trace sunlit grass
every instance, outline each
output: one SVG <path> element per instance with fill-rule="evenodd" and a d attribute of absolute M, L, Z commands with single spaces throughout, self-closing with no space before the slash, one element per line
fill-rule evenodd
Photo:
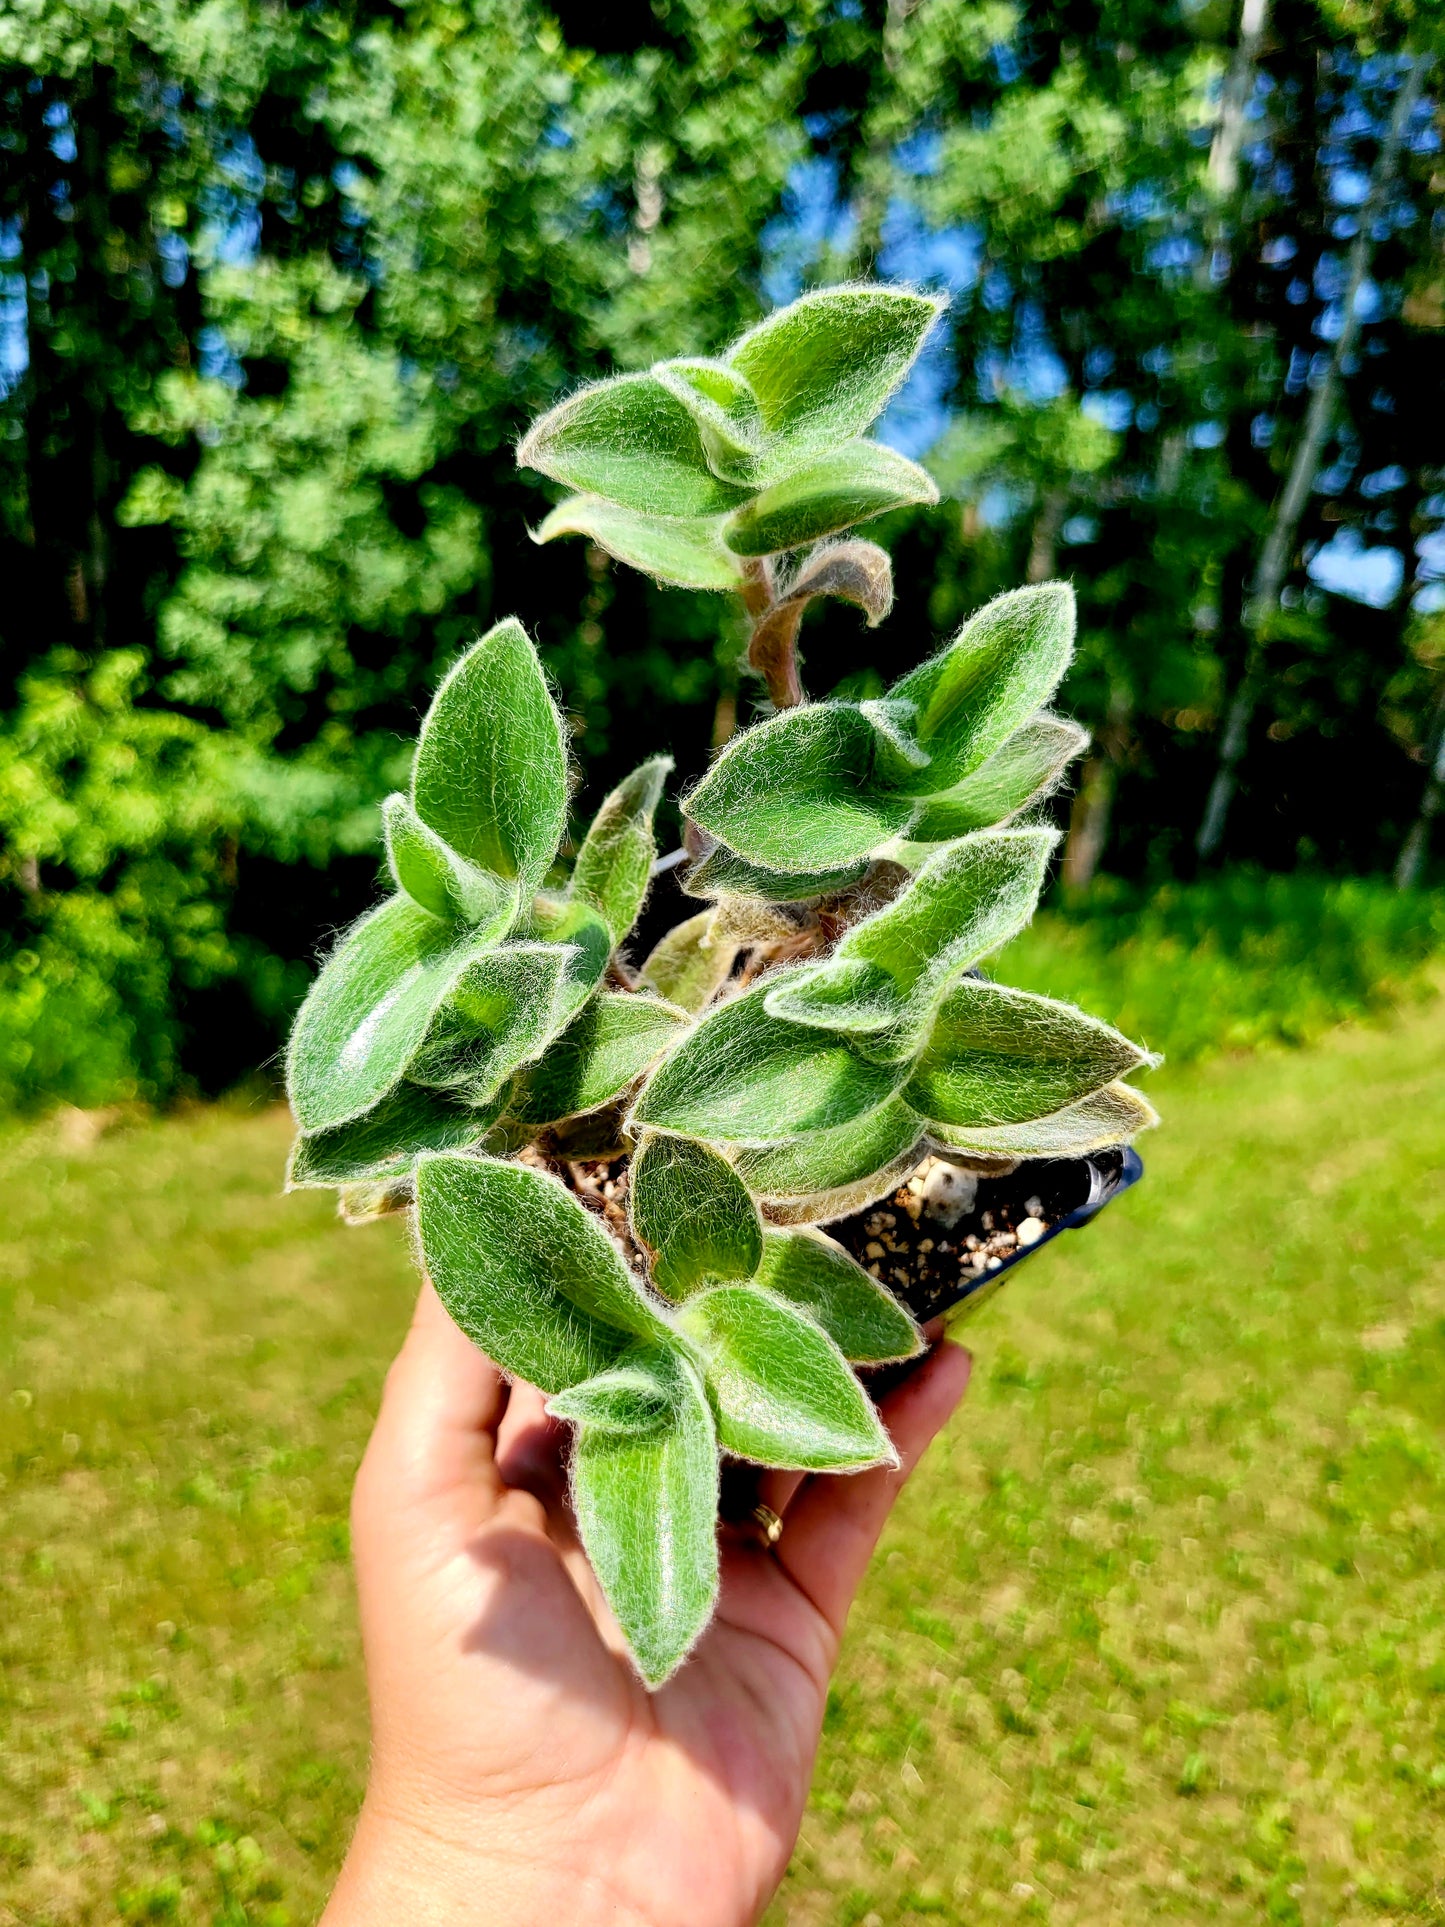
<path fill-rule="evenodd" d="M 1445 1226 L 1445 1003 L 1382 1028 L 1338 1033 L 1313 1050 L 1167 1070 L 1152 1081 L 1168 1127 L 1145 1145 L 1149 1179 L 1095 1227 L 1042 1255 L 971 1327 L 977 1384 L 947 1443 L 910 1492 L 860 1607 L 836 1689 L 802 1850 L 771 1919 L 794 1927 L 1010 1918 L 1103 1927 L 1154 1919 L 1298 1922 L 1320 1927 L 1442 1918 L 1445 1821 Z M 343 1231 L 324 1198 L 275 1195 L 287 1129 L 280 1114 L 216 1110 L 119 1128 L 87 1148 L 64 1149 L 57 1125 L 10 1144 L 0 1309 L 0 1497 L 6 1536 L 0 1623 L 0 1923 L 307 1923 L 343 1850 L 364 1767 L 365 1725 L 344 1535 L 348 1487 L 413 1290 L 399 1226 Z"/>

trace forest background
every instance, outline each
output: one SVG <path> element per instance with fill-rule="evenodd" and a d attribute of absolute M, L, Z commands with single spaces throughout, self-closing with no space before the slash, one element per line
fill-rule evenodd
<path fill-rule="evenodd" d="M 272 1057 L 324 935 L 366 907 L 377 883 L 380 796 L 401 783 L 419 709 L 457 647 L 503 613 L 528 622 L 573 721 L 584 805 L 644 755 L 669 748 L 686 780 L 760 699 L 738 665 L 743 638 L 722 598 L 651 587 L 579 542 L 540 552 L 528 540 L 550 497 L 511 455 L 525 420 L 579 381 L 681 352 L 709 352 L 803 286 L 868 274 L 947 290 L 949 317 L 880 432 L 937 475 L 941 505 L 892 518 L 899 604 L 877 635 L 830 609 L 804 632 L 809 688 L 869 693 L 930 652 L 981 599 L 1021 580 L 1068 575 L 1080 594 L 1081 648 L 1061 701 L 1095 736 L 1071 799 L 1061 890 L 1084 909 L 1203 888 L 1217 867 L 1428 884 L 1445 768 L 1445 230 L 1440 10 L 1413 0 L 630 0 L 546 8 L 523 1 L 7 0 L 0 33 L 0 1106 L 89 1105 L 221 1089 Z"/>

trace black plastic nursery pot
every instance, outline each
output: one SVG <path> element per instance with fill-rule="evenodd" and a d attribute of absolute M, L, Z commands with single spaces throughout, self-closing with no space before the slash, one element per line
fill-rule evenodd
<path fill-rule="evenodd" d="M 1132 1147 L 1119 1145 L 1074 1158 L 1025 1159 L 1005 1174 L 987 1176 L 934 1157 L 924 1161 L 889 1197 L 823 1228 L 898 1298 L 930 1335 L 969 1314 L 998 1289 L 1010 1271 L 1065 1231 L 1081 1229 L 1144 1175 L 1143 1162 Z"/>

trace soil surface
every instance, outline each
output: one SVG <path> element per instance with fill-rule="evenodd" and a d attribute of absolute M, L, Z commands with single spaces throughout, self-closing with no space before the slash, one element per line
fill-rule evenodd
<path fill-rule="evenodd" d="M 989 1282 L 992 1276 L 1042 1240 L 1046 1233 L 1082 1206 L 1111 1192 L 1123 1170 L 1123 1152 L 1112 1148 L 1084 1158 L 1024 1160 L 1005 1175 L 980 1175 L 936 1157 L 927 1158 L 888 1198 L 823 1228 L 926 1325 Z"/>
<path fill-rule="evenodd" d="M 933 1156 L 924 1160 L 894 1193 L 861 1211 L 821 1227 L 894 1294 L 923 1326 L 979 1289 L 1075 1210 L 1112 1192 L 1123 1169 L 1123 1152 L 1112 1148 L 1084 1158 L 1024 1160 L 1003 1176 L 982 1174 Z M 520 1152 L 520 1160 L 555 1172 L 604 1223 L 634 1268 L 646 1275 L 647 1261 L 632 1237 L 627 1211 L 628 1158 L 569 1160 L 550 1157 L 538 1146 Z"/>

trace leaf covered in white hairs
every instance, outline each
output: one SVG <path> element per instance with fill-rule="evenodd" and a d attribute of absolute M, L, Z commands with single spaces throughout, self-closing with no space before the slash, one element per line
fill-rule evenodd
<path fill-rule="evenodd" d="M 735 343 L 725 359 L 751 383 L 770 442 L 761 463 L 766 480 L 785 474 L 811 454 L 825 452 L 864 432 L 875 421 L 908 372 L 945 303 L 940 299 L 903 288 L 861 284 L 814 291 L 770 316 Z"/>
<path fill-rule="evenodd" d="M 1051 1115 L 1150 1061 L 1149 1054 L 1109 1026 L 1067 1004 L 1003 986 L 965 978 L 946 996 L 904 1096 L 925 1117 L 950 1126 L 1000 1126 L 1021 1124 Z"/>
<path fill-rule="evenodd" d="M 567 796 L 564 730 L 535 651 L 521 624 L 510 618 L 496 625 L 457 662 L 436 693 L 420 732 L 412 783 L 412 802 L 419 819 L 461 858 L 516 885 L 522 903 L 536 889 L 554 858 L 565 824 Z"/>
<path fill-rule="evenodd" d="M 699 517 L 726 511 L 745 498 L 746 490 L 719 477 L 709 465 L 696 418 L 672 388 L 649 374 L 630 374 L 591 384 L 556 406 L 532 425 L 517 448 L 517 461 L 569 486 L 649 515 Z"/>
<path fill-rule="evenodd" d="M 723 517 L 686 517 L 649 514 L 611 502 L 596 493 L 569 496 L 549 513 L 533 534 L 539 545 L 569 534 L 584 535 L 611 556 L 661 583 L 696 589 L 726 590 L 739 588 L 743 575 L 741 560 L 722 542 Z"/>

